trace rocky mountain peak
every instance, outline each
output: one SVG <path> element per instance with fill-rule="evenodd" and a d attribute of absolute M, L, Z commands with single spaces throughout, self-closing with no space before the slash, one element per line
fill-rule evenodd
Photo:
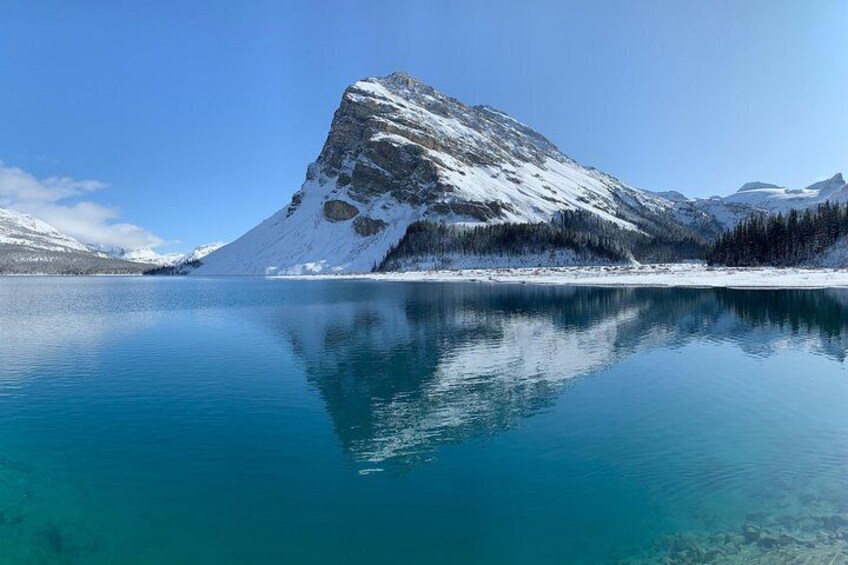
<path fill-rule="evenodd" d="M 491 167 L 508 176 L 518 167 L 530 162 L 542 167 L 547 159 L 570 162 L 552 143 L 528 127 L 503 113 L 486 106 L 469 106 L 442 93 L 405 73 L 397 72 L 385 77 L 369 78 L 356 82 L 347 89 L 335 114 L 326 143 L 310 175 L 335 177 L 338 187 L 349 187 L 350 196 L 361 202 L 377 195 L 389 193 L 397 199 L 417 204 L 437 201 L 457 188 L 443 172 L 456 172 L 465 167 Z"/>
<path fill-rule="evenodd" d="M 308 168 L 305 182 L 293 196 L 289 205 L 236 241 L 209 255 L 197 272 L 211 274 L 258 274 L 368 271 L 381 262 L 404 235 L 410 225 L 423 220 L 448 224 L 549 223 L 565 210 L 584 213 L 616 228 L 639 232 L 647 225 L 656 226 L 665 221 L 702 225 L 715 223 L 712 213 L 687 202 L 678 203 L 633 188 L 594 168 L 582 166 L 559 151 L 551 141 L 506 113 L 484 105 L 472 106 L 449 96 L 402 71 L 385 76 L 368 78 L 355 82 L 345 90 L 318 158 Z M 679 204 L 686 210 L 671 210 Z"/>
<path fill-rule="evenodd" d="M 842 173 L 837 173 L 828 179 L 816 182 L 807 187 L 808 190 L 824 191 L 831 192 L 838 190 L 844 187 L 846 183 L 843 177 Z"/>
<path fill-rule="evenodd" d="M 422 82 L 407 72 L 401 71 L 396 71 L 383 77 L 374 77 L 370 79 L 385 85 L 388 89 L 392 87 L 403 90 L 416 91 L 420 91 L 424 93 L 435 92 L 435 89 L 431 86 Z"/>

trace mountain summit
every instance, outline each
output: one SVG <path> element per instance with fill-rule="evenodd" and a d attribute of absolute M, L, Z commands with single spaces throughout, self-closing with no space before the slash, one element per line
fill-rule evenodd
<path fill-rule="evenodd" d="M 400 71 L 384 77 L 363 79 L 347 88 L 334 115 L 328 137 L 316 161 L 308 166 L 305 181 L 287 206 L 232 243 L 209 255 L 197 272 L 203 274 L 294 274 L 368 271 L 381 262 L 411 224 L 422 221 L 464 225 L 521 224 L 547 223 L 564 211 L 579 212 L 624 231 L 643 232 L 647 222 L 656 227 L 658 217 L 674 218 L 686 224 L 715 225 L 721 221 L 691 202 L 676 202 L 635 189 L 602 172 L 576 163 L 542 135 L 504 113 L 487 106 L 469 106 Z"/>

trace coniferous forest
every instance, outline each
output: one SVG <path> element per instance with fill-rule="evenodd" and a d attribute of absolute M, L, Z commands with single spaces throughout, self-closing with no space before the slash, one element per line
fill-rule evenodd
<path fill-rule="evenodd" d="M 764 217 L 753 217 L 741 223 L 734 229 L 720 236 L 707 254 L 708 264 L 726 266 L 777 266 L 781 267 L 802 265 L 814 259 L 848 233 L 848 205 L 833 204 L 826 202 L 814 210 L 808 209 L 800 212 L 794 209 L 785 214 L 780 214 Z"/>
<path fill-rule="evenodd" d="M 467 227 L 424 221 L 412 223 L 403 237 L 373 269 L 381 271 L 401 269 L 404 260 L 453 256 L 485 256 L 489 255 L 518 256 L 533 254 L 540 256 L 562 250 L 572 251 L 584 260 L 618 263 L 634 260 L 651 263 L 674 262 L 690 259 L 706 259 L 709 265 L 738 267 L 753 266 L 795 266 L 807 264 L 848 234 L 848 206 L 826 202 L 816 209 L 796 210 L 769 216 L 756 215 L 740 223 L 733 229 L 718 236 L 712 244 L 693 232 L 674 226 L 645 224 L 640 226 L 642 232 L 627 230 L 582 211 L 563 211 L 550 223 L 522 224 L 493 224 Z"/>
<path fill-rule="evenodd" d="M 643 232 L 625 229 L 585 211 L 566 210 L 559 213 L 552 222 L 527 224 L 486 224 L 473 227 L 466 227 L 434 222 L 422 221 L 411 224 L 402 239 L 391 248 L 381 263 L 374 266 L 374 271 L 388 271 L 401 269 L 405 260 L 428 258 L 438 259 L 448 256 L 520 256 L 531 255 L 544 256 L 561 251 L 572 251 L 585 262 L 625 263 L 633 259 L 646 262 L 671 262 L 689 259 L 704 259 L 708 245 L 707 241 L 693 232 L 670 223 L 662 224 L 655 222 L 641 226 Z"/>

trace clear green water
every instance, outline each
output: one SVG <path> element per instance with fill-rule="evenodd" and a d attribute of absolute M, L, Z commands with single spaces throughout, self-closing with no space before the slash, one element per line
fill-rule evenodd
<path fill-rule="evenodd" d="M 837 291 L 765 291 L 553 288 L 549 287 L 230 279 L 0 278 L 0 563 L 548 563 L 773 562 L 844 563 L 840 540 L 848 541 L 848 377 L 844 361 L 848 336 L 848 293 Z M 741 527 L 768 532 L 745 539 Z"/>

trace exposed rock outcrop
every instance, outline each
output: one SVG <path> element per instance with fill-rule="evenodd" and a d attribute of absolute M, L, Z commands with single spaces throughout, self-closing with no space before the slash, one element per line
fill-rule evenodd
<path fill-rule="evenodd" d="M 383 220 L 373 218 L 365 216 L 359 216 L 354 221 L 353 226 L 357 234 L 363 237 L 367 237 L 375 235 L 384 230 L 387 225 Z"/>
<path fill-rule="evenodd" d="M 351 204 L 342 200 L 330 200 L 325 202 L 323 208 L 323 213 L 326 219 L 333 222 L 341 222 L 349 220 L 353 218 L 359 214 L 359 210 Z"/>

